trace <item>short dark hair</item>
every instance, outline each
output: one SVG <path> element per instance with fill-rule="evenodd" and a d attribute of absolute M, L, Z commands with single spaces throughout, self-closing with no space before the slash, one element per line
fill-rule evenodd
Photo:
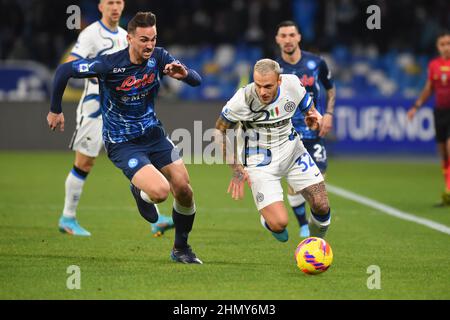
<path fill-rule="evenodd" d="M 156 25 L 156 16 L 151 12 L 138 12 L 129 22 L 127 28 L 128 33 L 134 33 L 135 30 L 139 27 L 152 27 Z"/>
<path fill-rule="evenodd" d="M 283 27 L 292 27 L 292 26 L 296 28 L 297 32 L 300 33 L 300 30 L 298 26 L 294 21 L 290 20 L 285 20 L 278 24 L 277 29 L 277 34 L 279 30 L 279 29 Z"/>
<path fill-rule="evenodd" d="M 450 31 L 448 30 L 441 30 L 438 34 L 436 39 L 438 39 L 445 36 L 450 36 Z"/>

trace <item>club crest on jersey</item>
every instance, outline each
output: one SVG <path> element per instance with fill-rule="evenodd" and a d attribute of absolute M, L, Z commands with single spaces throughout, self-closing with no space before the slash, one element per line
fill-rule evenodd
<path fill-rule="evenodd" d="M 144 87 L 152 83 L 155 79 L 155 74 L 153 73 L 149 73 L 151 74 L 146 74 L 141 78 L 143 79 L 138 79 L 137 80 L 135 76 L 130 76 L 125 79 L 122 83 L 120 87 L 116 87 L 117 92 L 118 91 L 129 91 L 134 88 L 136 89 L 142 87 Z"/>
<path fill-rule="evenodd" d="M 148 61 L 147 66 L 151 68 L 155 67 L 156 65 L 156 60 L 154 58 L 150 58 Z"/>
<path fill-rule="evenodd" d="M 135 158 L 131 158 L 130 160 L 129 158 L 128 165 L 131 168 L 135 168 L 138 164 L 138 160 Z"/>
<path fill-rule="evenodd" d="M 284 106 L 285 111 L 289 113 L 290 112 L 291 112 L 295 110 L 296 104 L 292 101 L 288 101 Z"/>
<path fill-rule="evenodd" d="M 315 69 L 317 65 L 315 61 L 311 60 L 307 62 L 307 66 L 310 70 L 314 70 Z"/>

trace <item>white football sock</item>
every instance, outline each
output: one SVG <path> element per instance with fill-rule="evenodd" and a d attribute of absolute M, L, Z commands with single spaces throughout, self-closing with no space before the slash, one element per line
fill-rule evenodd
<path fill-rule="evenodd" d="M 75 218 L 76 216 L 77 205 L 78 206 L 85 180 L 81 178 L 76 176 L 71 172 L 67 176 L 65 183 L 65 200 L 63 212 L 63 216 L 69 218 Z"/>
<path fill-rule="evenodd" d="M 173 209 L 178 213 L 184 215 L 192 215 L 196 213 L 196 208 L 195 201 L 191 207 L 185 207 L 181 205 L 175 200 L 174 199 L 173 205 Z"/>
<path fill-rule="evenodd" d="M 324 239 L 327 231 L 329 227 L 331 220 L 331 218 L 324 222 L 321 222 L 314 218 L 315 217 L 311 214 L 309 222 L 310 237 L 318 237 Z"/>

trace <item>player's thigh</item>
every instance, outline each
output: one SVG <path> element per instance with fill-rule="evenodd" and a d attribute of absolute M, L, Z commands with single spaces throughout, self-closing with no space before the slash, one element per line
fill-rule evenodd
<path fill-rule="evenodd" d="M 109 159 L 113 162 L 115 166 L 122 170 L 125 176 L 137 187 L 145 192 L 155 201 L 155 197 L 160 198 L 169 193 L 170 187 L 167 180 L 151 162 L 147 154 L 147 144 L 136 141 L 136 140 L 119 143 L 112 143 L 106 142 L 105 145 Z"/>
<path fill-rule="evenodd" d="M 308 152 L 305 152 L 294 162 L 289 170 L 286 178 L 289 185 L 296 194 L 305 188 L 310 186 L 324 181 L 323 177 L 318 167 Z"/>
<path fill-rule="evenodd" d="M 251 188 L 254 201 L 256 206 L 259 211 L 265 207 L 273 203 L 283 201 L 283 190 L 281 184 L 281 177 L 271 172 L 270 171 L 269 167 L 258 167 L 254 168 L 247 168 L 246 170 L 249 176 L 251 183 Z"/>
<path fill-rule="evenodd" d="M 167 198 L 170 191 L 170 187 L 168 182 L 166 178 L 162 175 L 160 171 L 156 169 L 153 165 L 147 164 L 138 170 L 134 175 L 131 181 L 136 187 L 142 190 L 153 200 L 158 202 L 163 201 Z"/>
<path fill-rule="evenodd" d="M 259 210 L 260 213 L 263 217 L 266 222 L 273 231 L 281 231 L 287 226 L 288 222 L 288 212 L 285 206 L 283 201 L 278 201 L 270 204 Z"/>
<path fill-rule="evenodd" d="M 174 144 L 166 135 L 164 128 L 161 126 L 155 126 L 151 131 L 149 135 L 149 139 L 147 144 L 149 151 L 149 157 L 152 163 L 159 170 L 163 172 L 163 167 L 164 168 L 174 163 L 177 163 L 174 170 L 181 172 L 184 171 L 186 176 L 187 172 L 181 160 L 181 166 L 179 161 L 181 158 L 179 154 L 179 150 Z M 173 170 L 169 169 L 164 171 L 167 172 Z"/>
<path fill-rule="evenodd" d="M 180 195 L 181 196 L 192 196 L 192 189 L 190 185 L 190 180 L 188 172 L 186 167 L 182 159 L 179 159 L 167 165 L 160 169 L 162 174 L 164 175 L 169 182 L 171 188 L 176 198 Z"/>

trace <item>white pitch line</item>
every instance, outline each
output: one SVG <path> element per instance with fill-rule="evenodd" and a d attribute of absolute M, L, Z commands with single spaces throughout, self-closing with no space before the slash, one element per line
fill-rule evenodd
<path fill-rule="evenodd" d="M 450 234 L 450 227 L 425 218 L 418 217 L 412 214 L 405 212 L 399 210 L 379 202 L 344 189 L 328 184 L 327 185 L 327 191 L 328 191 L 342 197 L 359 203 L 376 209 L 385 213 L 392 216 L 405 220 L 417 223 L 446 234 Z"/>

